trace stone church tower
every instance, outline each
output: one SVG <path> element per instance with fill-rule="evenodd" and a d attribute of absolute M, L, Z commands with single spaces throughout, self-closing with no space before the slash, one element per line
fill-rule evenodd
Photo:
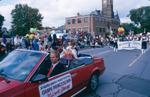
<path fill-rule="evenodd" d="M 113 5 L 113 0 L 102 0 L 102 14 L 104 17 L 113 18 L 114 18 Z"/>

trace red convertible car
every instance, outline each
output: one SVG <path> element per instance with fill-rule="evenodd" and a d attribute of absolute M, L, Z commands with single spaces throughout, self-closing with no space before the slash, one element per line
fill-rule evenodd
<path fill-rule="evenodd" d="M 77 95 L 80 92 L 87 88 L 91 91 L 95 91 L 98 86 L 99 82 L 99 77 L 103 72 L 105 68 L 104 66 L 104 62 L 103 58 L 95 57 L 91 57 L 90 55 L 80 54 L 77 56 L 80 58 L 70 61 L 63 59 L 59 60 L 65 65 L 66 69 L 64 72 L 54 76 L 47 76 L 51 67 L 51 62 L 49 57 L 49 53 L 37 51 L 17 49 L 8 54 L 8 56 L 3 59 L 0 63 L 0 97 L 73 97 Z"/>

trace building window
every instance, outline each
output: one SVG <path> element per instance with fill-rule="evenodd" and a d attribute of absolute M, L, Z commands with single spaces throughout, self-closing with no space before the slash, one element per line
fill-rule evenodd
<path fill-rule="evenodd" d="M 107 32 L 106 31 L 106 29 L 104 28 L 96 27 L 96 33 L 97 35 L 103 33 Z"/>
<path fill-rule="evenodd" d="M 80 17 L 79 19 L 78 17 L 78 23 L 81 23 L 82 22 Z"/>
<path fill-rule="evenodd" d="M 67 21 L 67 24 L 71 24 L 71 22 L 69 18 Z"/>
<path fill-rule="evenodd" d="M 102 28 L 98 27 L 96 27 L 96 35 L 100 35 L 102 31 Z"/>
<path fill-rule="evenodd" d="M 98 35 L 99 30 L 98 26 L 97 28 L 96 26 L 96 32 Z"/>
<path fill-rule="evenodd" d="M 102 32 L 102 28 L 98 29 L 101 31 L 99 32 Z"/>
<path fill-rule="evenodd" d="M 88 17 L 85 17 L 84 19 L 84 23 L 87 23 L 88 21 Z"/>
<path fill-rule="evenodd" d="M 72 24 L 75 24 L 76 23 L 76 19 L 72 19 Z"/>
<path fill-rule="evenodd" d="M 84 27 L 83 30 L 84 32 L 88 32 L 88 27 Z"/>
<path fill-rule="evenodd" d="M 105 28 L 104 28 L 102 28 L 102 32 L 104 32 L 105 34 L 106 30 Z"/>

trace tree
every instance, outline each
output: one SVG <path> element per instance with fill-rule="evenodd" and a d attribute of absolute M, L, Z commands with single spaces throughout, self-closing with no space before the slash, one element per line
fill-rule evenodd
<path fill-rule="evenodd" d="M 25 4 L 26 5 L 23 5 L 19 4 L 15 6 L 15 10 L 14 8 L 11 13 L 13 21 L 12 19 L 12 30 L 15 34 L 24 35 L 28 33 L 29 33 L 30 28 L 36 28 L 38 29 L 42 27 L 42 23 L 41 22 L 43 18 L 41 14 L 40 14 L 38 9 L 29 7 L 29 6 Z"/>
<path fill-rule="evenodd" d="M 0 31 L 1 33 L 3 23 L 4 21 L 4 16 L 0 15 Z"/>
<path fill-rule="evenodd" d="M 140 34 L 138 33 L 142 32 L 142 30 L 136 26 L 134 25 L 136 24 L 130 23 L 124 23 L 121 25 L 125 30 L 125 34 L 129 34 L 130 31 L 134 31 L 134 34 Z"/>
<path fill-rule="evenodd" d="M 150 25 L 149 27 L 150 23 L 149 20 L 150 22 L 150 6 L 145 6 L 147 7 L 143 7 L 136 9 L 132 9 L 129 14 L 131 21 L 132 21 L 138 26 L 139 26 L 140 29 L 143 30 L 144 33 L 144 29 L 147 29 L 145 30 L 150 32 Z"/>

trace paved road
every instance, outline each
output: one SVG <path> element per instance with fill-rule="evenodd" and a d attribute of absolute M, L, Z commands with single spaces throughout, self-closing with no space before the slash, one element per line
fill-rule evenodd
<path fill-rule="evenodd" d="M 82 97 L 150 97 L 150 59 L 149 61 L 150 56 L 150 52 L 149 48 L 145 54 L 141 54 L 141 51 L 139 50 L 133 50 L 129 51 L 127 50 L 123 50 L 116 52 L 112 52 L 114 51 L 110 48 L 104 47 L 106 48 L 100 48 L 83 50 L 80 52 L 90 54 L 94 56 L 101 56 L 104 58 L 105 62 L 106 69 L 104 73 L 100 78 L 100 85 L 96 92 L 94 93 L 88 93 L 85 91 L 79 95 L 77 96 Z"/>

